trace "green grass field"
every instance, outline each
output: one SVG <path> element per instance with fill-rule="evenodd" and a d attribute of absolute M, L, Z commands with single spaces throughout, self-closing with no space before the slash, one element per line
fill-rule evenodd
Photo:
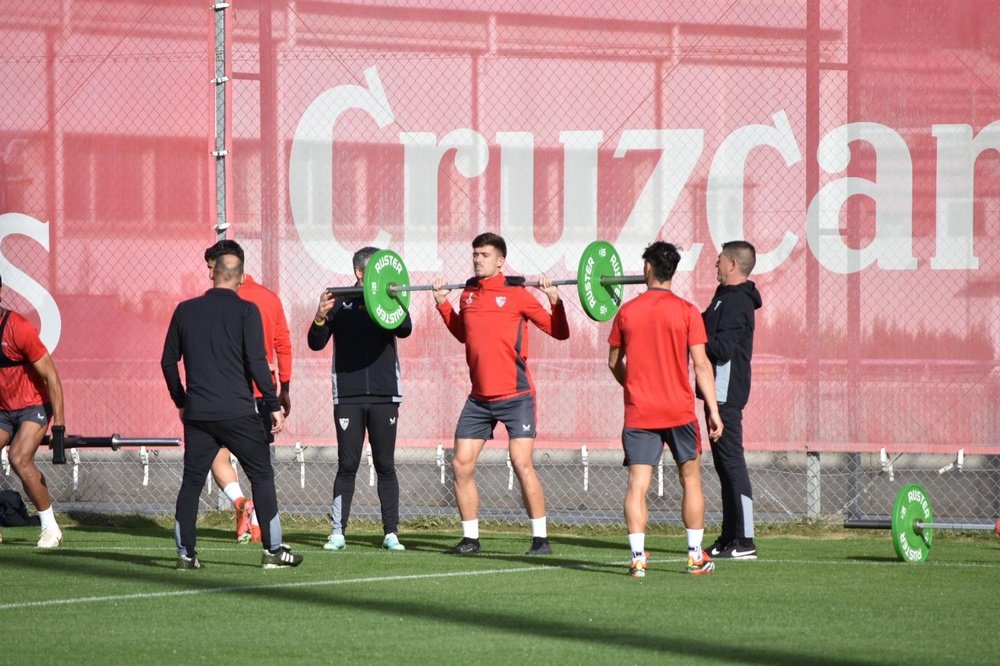
<path fill-rule="evenodd" d="M 207 567 L 200 571 L 176 571 L 171 526 L 166 518 L 93 519 L 66 527 L 63 548 L 50 552 L 36 551 L 37 528 L 4 528 L 0 554 L 0 623 L 4 634 L 0 662 L 13 664 L 154 663 L 484 663 L 637 664 L 641 663 L 856 664 L 996 664 L 1000 647 L 1000 539 L 937 533 L 930 561 L 916 566 L 896 562 L 888 533 L 847 533 L 836 528 L 787 530 L 757 538 L 762 558 L 755 562 L 720 562 L 713 576 L 686 575 L 682 532 L 648 537 L 652 568 L 644 580 L 629 579 L 623 534 L 551 532 L 555 556 L 525 558 L 526 534 L 483 530 L 483 556 L 460 559 L 440 554 L 460 536 L 457 530 L 402 531 L 407 552 L 391 553 L 378 548 L 382 535 L 372 528 L 349 536 L 346 552 L 322 552 L 326 524 L 299 521 L 286 528 L 285 540 L 307 558 L 297 570 L 261 571 L 259 547 L 231 542 L 228 524 L 209 516 L 199 527 L 199 556 Z"/>

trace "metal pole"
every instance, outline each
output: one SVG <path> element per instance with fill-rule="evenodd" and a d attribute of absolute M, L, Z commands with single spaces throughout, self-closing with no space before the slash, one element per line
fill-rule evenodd
<path fill-rule="evenodd" d="M 215 34 L 215 78 L 211 81 L 215 86 L 215 143 L 212 155 L 215 161 L 216 219 L 213 228 L 216 232 L 217 240 L 225 240 L 229 223 L 227 217 L 227 157 L 229 153 L 227 145 L 227 85 L 230 79 L 227 73 L 227 40 L 226 11 L 231 5 L 226 2 L 213 3 Z"/>

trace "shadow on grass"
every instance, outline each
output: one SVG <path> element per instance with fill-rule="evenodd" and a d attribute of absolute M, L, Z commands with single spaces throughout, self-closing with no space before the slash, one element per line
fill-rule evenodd
<path fill-rule="evenodd" d="M 754 664 L 799 664 L 808 659 L 812 666 L 837 666 L 858 663 L 854 660 L 829 655 L 803 654 L 771 646 L 721 645 L 712 640 L 671 633 L 668 624 L 654 631 L 632 631 L 581 624 L 549 617 L 541 618 L 526 616 L 524 608 L 510 613 L 485 606 L 479 609 L 464 609 L 459 614 L 446 597 L 440 601 L 411 600 L 397 594 L 387 598 L 376 590 L 376 595 L 365 597 L 355 593 L 336 595 L 322 590 L 336 582 L 289 580 L 287 587 L 280 587 L 280 575 L 263 579 L 261 583 L 234 588 L 206 575 L 209 571 L 163 574 L 163 556 L 143 556 L 121 553 L 108 555 L 68 550 L 40 553 L 28 550 L 4 554 L 5 566 L 14 565 L 46 576 L 57 570 L 68 575 L 98 577 L 119 581 L 123 579 L 149 584 L 148 595 L 215 593 L 239 595 L 249 600 L 293 602 L 315 606 L 318 611 L 339 608 L 349 612 L 365 611 L 393 618 L 404 616 L 458 627 L 472 632 L 487 627 L 510 635 L 514 639 L 530 634 L 546 639 L 563 639 L 579 643 L 639 649 L 662 661 L 674 655 L 704 660 L 731 661 Z M 148 567 L 144 570 L 123 570 L 117 563 L 123 560 Z M 531 562 L 545 564 L 532 557 Z"/>

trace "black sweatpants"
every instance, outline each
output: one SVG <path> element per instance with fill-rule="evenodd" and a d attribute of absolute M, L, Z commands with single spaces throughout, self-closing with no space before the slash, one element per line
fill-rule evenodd
<path fill-rule="evenodd" d="M 356 476 L 360 465 L 364 440 L 367 431 L 377 478 L 377 491 L 380 502 L 384 534 L 397 533 L 399 520 L 399 488 L 394 459 L 399 403 L 394 403 L 335 404 L 334 410 L 338 447 L 338 468 L 333 488 L 332 521 L 333 533 L 346 533 L 355 488 Z"/>
<path fill-rule="evenodd" d="M 265 431 L 259 417 L 255 413 L 244 417 L 220 421 L 185 420 L 184 425 L 184 465 L 182 483 L 177 499 L 175 514 L 175 534 L 179 555 L 193 556 L 195 552 L 196 526 L 199 498 L 214 460 L 223 445 L 237 458 L 250 481 L 255 510 L 260 524 L 263 547 L 269 550 L 281 544 L 282 534 L 279 518 L 273 469 Z"/>
<path fill-rule="evenodd" d="M 723 512 L 721 542 L 724 546 L 736 539 L 750 540 L 754 539 L 754 527 L 752 490 L 743 447 L 742 409 L 721 403 L 719 409 L 724 428 L 722 436 L 719 440 L 711 443 L 712 458 L 720 481 Z"/>

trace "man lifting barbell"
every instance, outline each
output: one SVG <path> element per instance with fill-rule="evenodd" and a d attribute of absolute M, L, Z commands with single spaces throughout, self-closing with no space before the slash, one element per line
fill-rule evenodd
<path fill-rule="evenodd" d="M 0 337 L 2 344 L 0 351 L 0 448 L 10 445 L 9 459 L 12 467 L 19 478 L 26 493 L 38 512 L 41 522 L 41 534 L 37 544 L 37 548 L 52 549 L 60 545 L 63 535 L 55 519 L 51 499 L 44 476 L 35 463 L 34 459 L 51 419 L 53 436 L 62 437 L 65 432 L 65 418 L 62 386 L 55 364 L 33 325 L 20 315 L 6 308 L 0 308 Z"/>

